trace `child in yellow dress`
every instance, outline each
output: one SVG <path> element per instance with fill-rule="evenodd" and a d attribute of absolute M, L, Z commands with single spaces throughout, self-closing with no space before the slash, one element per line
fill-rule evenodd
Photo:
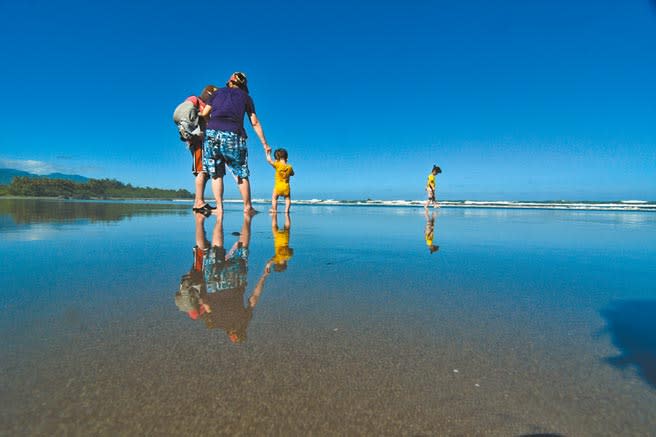
<path fill-rule="evenodd" d="M 288 152 L 283 148 L 275 150 L 274 155 L 275 161 L 271 158 L 271 154 L 267 153 L 266 157 L 268 162 L 274 167 L 275 171 L 274 186 L 272 196 L 272 203 L 270 212 L 277 213 L 277 201 L 280 196 L 285 197 L 285 213 L 290 212 L 291 201 L 289 181 L 290 177 L 294 175 L 294 171 L 291 165 L 287 164 Z"/>
<path fill-rule="evenodd" d="M 440 207 L 436 199 L 435 194 L 436 186 L 435 177 L 442 172 L 440 166 L 434 165 L 431 171 L 428 176 L 427 180 L 426 189 L 428 197 L 425 205 L 425 209 L 432 205 L 436 208 Z"/>

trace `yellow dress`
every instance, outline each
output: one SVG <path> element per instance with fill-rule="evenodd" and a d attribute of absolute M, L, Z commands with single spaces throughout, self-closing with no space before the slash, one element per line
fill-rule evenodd
<path fill-rule="evenodd" d="M 290 237 L 288 228 L 283 230 L 273 230 L 274 249 L 275 253 L 274 258 L 274 263 L 279 264 L 288 261 L 292 256 L 292 252 L 289 246 L 289 241 Z"/>
<path fill-rule="evenodd" d="M 274 186 L 274 191 L 277 196 L 283 196 L 288 197 L 290 193 L 289 179 L 294 173 L 292 166 L 281 161 L 275 161 L 273 165 L 275 169 Z"/>
<path fill-rule="evenodd" d="M 430 229 L 427 229 L 425 233 L 425 237 L 426 245 L 430 248 L 433 244 L 434 235 L 434 231 L 431 227 Z"/>

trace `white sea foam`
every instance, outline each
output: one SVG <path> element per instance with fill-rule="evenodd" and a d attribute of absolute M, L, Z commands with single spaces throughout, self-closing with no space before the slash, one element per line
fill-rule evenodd
<path fill-rule="evenodd" d="M 497 201 L 463 200 L 451 201 L 439 201 L 440 206 L 450 208 L 488 208 L 511 209 L 547 209 L 570 210 L 613 211 L 649 211 L 656 212 L 656 202 L 637 200 L 627 200 L 607 202 L 589 201 L 511 201 L 503 200 Z M 355 206 L 384 207 L 424 207 L 425 201 L 421 200 L 379 200 L 375 199 L 359 200 L 314 199 L 305 200 L 295 200 L 291 202 L 298 205 Z M 269 199 L 255 199 L 253 203 L 269 203 Z"/>

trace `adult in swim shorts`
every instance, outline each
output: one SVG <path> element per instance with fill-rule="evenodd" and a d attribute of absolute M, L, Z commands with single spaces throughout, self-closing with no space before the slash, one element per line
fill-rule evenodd
<path fill-rule="evenodd" d="M 248 164 L 248 152 L 246 144 L 246 134 L 243 124 L 244 115 L 248 114 L 249 119 L 266 152 L 270 152 L 261 124 L 256 116 L 254 103 L 248 92 L 246 74 L 239 72 L 235 72 L 230 77 L 225 87 L 218 89 L 203 110 L 202 115 L 210 117 L 208 122 L 203 151 L 203 170 L 212 178 L 212 189 L 216 199 L 218 209 L 222 211 L 223 193 L 223 177 L 228 166 L 237 179 L 238 186 L 244 205 L 244 213 L 251 214 L 255 212 L 252 206 Z"/>

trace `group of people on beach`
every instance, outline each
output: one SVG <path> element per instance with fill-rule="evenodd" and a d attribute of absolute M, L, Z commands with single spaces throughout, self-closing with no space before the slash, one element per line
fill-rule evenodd
<path fill-rule="evenodd" d="M 227 167 L 235 178 L 243 203 L 245 214 L 252 215 L 256 212 L 252 205 L 246 140 L 247 136 L 244 126 L 244 118 L 247 116 L 263 147 L 266 159 L 275 170 L 275 182 L 272 195 L 272 213 L 277 211 L 277 199 L 282 196 L 285 200 L 285 212 L 289 212 L 291 205 L 291 196 L 289 182 L 290 177 L 294 175 L 294 170 L 288 162 L 288 152 L 284 149 L 276 149 L 271 156 L 272 149 L 267 142 L 263 128 L 256 114 L 254 101 L 249 94 L 247 75 L 242 72 L 235 72 L 229 78 L 225 86 L 220 88 L 213 85 L 206 86 L 199 96 L 191 96 L 176 108 L 174 117 L 181 139 L 187 143 L 192 156 L 192 171 L 196 178 L 193 211 L 208 217 L 215 210 L 222 213 L 224 187 L 223 180 Z M 204 190 L 209 177 L 216 202 L 216 206 L 212 206 L 204 200 Z"/>
<path fill-rule="evenodd" d="M 270 212 L 276 214 L 278 197 L 283 197 L 285 201 L 285 212 L 289 213 L 291 205 L 290 177 L 294 175 L 293 167 L 288 163 L 288 152 L 280 147 L 273 152 L 266 139 L 263 128 L 256 114 L 254 101 L 249 94 L 247 75 L 242 72 L 235 72 L 229 78 L 225 86 L 220 88 L 213 85 L 207 85 L 198 96 L 191 96 L 176 108 L 173 116 L 182 140 L 186 142 L 192 155 L 192 172 L 195 177 L 195 197 L 192 210 L 207 217 L 215 210 L 222 214 L 224 186 L 223 178 L 226 174 L 226 166 L 230 170 L 237 184 L 243 203 L 245 214 L 252 215 L 256 212 L 252 205 L 246 140 L 247 136 L 244 126 L 244 118 L 247 116 L 263 147 L 266 159 L 275 171 L 274 187 L 272 193 Z M 427 196 L 426 209 L 430 206 L 439 207 L 435 195 L 436 187 L 435 178 L 441 171 L 440 166 L 434 165 L 428 177 L 426 188 Z M 212 206 L 204 200 L 204 190 L 209 177 L 216 202 L 216 206 Z"/>

